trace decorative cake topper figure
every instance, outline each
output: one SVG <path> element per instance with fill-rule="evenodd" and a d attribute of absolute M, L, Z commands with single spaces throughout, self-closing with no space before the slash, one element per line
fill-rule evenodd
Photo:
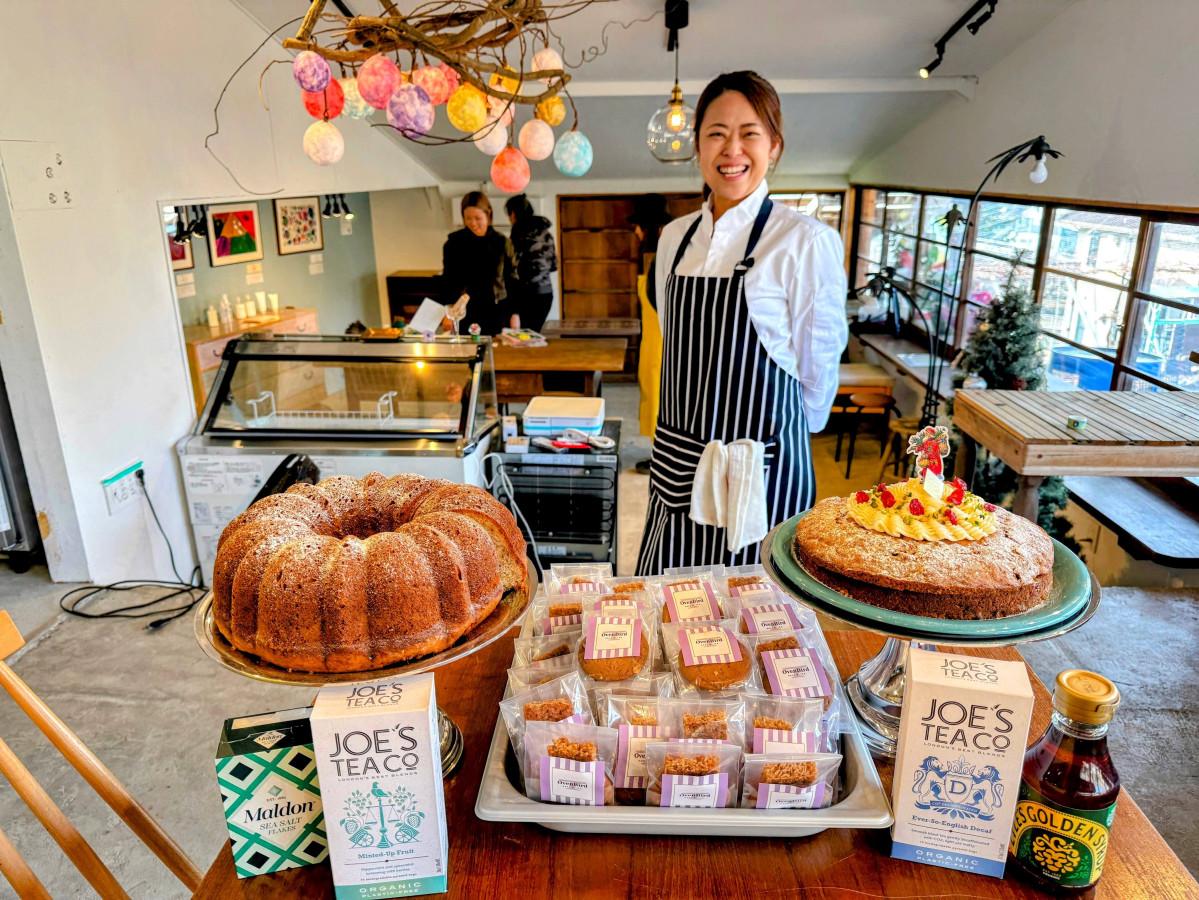
<path fill-rule="evenodd" d="M 950 449 L 948 428 L 943 425 L 929 425 L 909 437 L 907 452 L 916 455 L 917 475 L 921 480 L 927 494 L 939 500 L 944 494 L 944 457 L 948 454 Z"/>

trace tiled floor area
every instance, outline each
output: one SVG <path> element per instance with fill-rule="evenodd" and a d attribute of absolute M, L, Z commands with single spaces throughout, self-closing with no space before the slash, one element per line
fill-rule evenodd
<path fill-rule="evenodd" d="M 0 570 L 0 607 L 12 610 L 22 630 L 39 636 L 15 663 L 16 670 L 71 725 L 204 868 L 224 840 L 224 825 L 212 770 L 212 756 L 221 723 L 226 716 L 285 708 L 310 702 L 313 691 L 251 682 L 216 667 L 198 649 L 188 619 L 149 634 L 130 621 L 62 620 L 55 600 L 69 586 L 49 584 L 43 569 L 20 577 Z M 1182 801 L 1199 778 L 1199 667 L 1193 649 L 1199 636 L 1199 592 L 1105 588 L 1101 610 L 1085 628 L 1046 644 L 1025 646 L 1026 653 L 1042 680 L 1050 681 L 1059 669 L 1081 665 L 1102 671 L 1118 683 L 1126 698 L 1110 733 L 1112 750 L 1126 785 L 1192 872 L 1199 871 L 1199 836 L 1189 804 Z M 181 888 L 62 760 L 11 702 L 0 697 L 0 733 L 70 815 L 135 898 L 185 897 Z M 632 571 L 644 515 L 647 478 L 633 472 L 634 462 L 649 455 L 649 441 L 636 435 L 636 386 L 607 385 L 609 414 L 625 418 L 624 471 L 622 477 L 619 570 Z M 87 896 L 86 886 L 6 784 L 0 782 L 0 822 L 55 896 Z M 841 494 L 870 482 L 877 476 L 878 442 L 862 439 L 851 480 L 833 460 L 833 438 L 814 439 L 820 495 Z"/>

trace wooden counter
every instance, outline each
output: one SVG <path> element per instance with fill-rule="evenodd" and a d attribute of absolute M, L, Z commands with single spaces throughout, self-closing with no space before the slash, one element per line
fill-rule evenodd
<path fill-rule="evenodd" d="M 445 784 L 449 837 L 449 896 L 467 898 L 667 897 L 720 898 L 796 897 L 805 900 L 875 897 L 933 897 L 1010 898 L 1047 896 L 1011 877 L 1002 880 L 890 859 L 890 837 L 886 830 L 831 830 L 803 839 L 776 839 L 571 835 L 522 824 L 482 822 L 474 816 L 474 806 L 512 650 L 511 636 L 436 673 L 438 701 L 463 730 L 467 754 L 460 770 Z M 1199 896 L 1199 886 L 1126 792 L 1121 792 L 1104 874 L 1094 896 L 1101 898 L 1178 898 Z M 320 865 L 238 881 L 227 842 L 220 850 L 195 897 L 200 898 L 324 898 L 333 896 L 329 867 Z M 844 677 L 880 648 L 883 638 L 863 631 L 828 631 L 829 644 Z M 1050 696 L 1029 669 L 1037 698 L 1030 740 L 1035 740 L 1048 723 Z M 970 649 L 973 655 L 1020 659 L 1013 649 Z M 889 790 L 892 765 L 878 767 Z"/>
<path fill-rule="evenodd" d="M 220 326 L 213 328 L 206 325 L 185 326 L 183 330 L 190 375 L 197 412 L 202 410 L 225 347 L 230 341 L 252 332 L 271 334 L 319 334 L 317 310 L 312 308 L 283 307 L 277 315 L 267 314 L 236 321 L 229 327 Z"/>

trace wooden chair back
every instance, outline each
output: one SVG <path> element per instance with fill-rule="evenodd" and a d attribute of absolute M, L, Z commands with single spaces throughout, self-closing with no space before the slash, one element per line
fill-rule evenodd
<path fill-rule="evenodd" d="M 201 873 L 183 851 L 82 741 L 33 691 L 4 660 L 25 644 L 24 640 L 8 612 L 0 609 L 0 684 L 66 759 L 125 823 L 189 890 L 194 892 L 200 884 Z M 92 848 L 6 743 L 0 738 L 0 771 L 85 878 L 102 898 L 123 898 L 127 895 Z M 0 830 L 0 870 L 20 897 L 50 897 L 48 893 L 5 834 Z"/>

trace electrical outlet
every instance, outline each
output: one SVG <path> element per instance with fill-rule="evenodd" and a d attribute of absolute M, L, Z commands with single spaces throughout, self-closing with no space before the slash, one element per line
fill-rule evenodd
<path fill-rule="evenodd" d="M 136 474 L 143 469 L 143 462 L 139 460 L 101 481 L 101 485 L 104 491 L 108 513 L 111 516 L 135 501 L 141 495 L 141 486 Z"/>

